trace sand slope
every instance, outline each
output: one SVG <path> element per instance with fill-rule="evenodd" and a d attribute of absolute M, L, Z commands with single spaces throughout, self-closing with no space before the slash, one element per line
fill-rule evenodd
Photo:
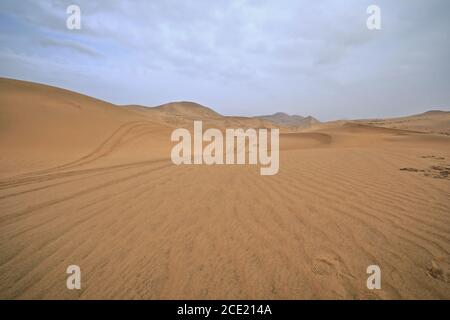
<path fill-rule="evenodd" d="M 370 125 L 414 131 L 417 131 L 427 133 L 435 133 L 447 135 L 450 135 L 450 111 L 431 110 L 421 114 L 404 117 L 385 119 L 381 119 L 361 120 L 359 121 Z"/>
<path fill-rule="evenodd" d="M 280 170 L 276 176 L 260 176 L 258 166 L 174 166 L 170 160 L 170 134 L 176 124 L 191 123 L 183 117 L 207 118 L 208 124 L 265 124 L 244 119 L 217 115 L 189 113 L 180 116 L 180 106 L 170 110 L 146 109 L 137 106 L 120 107 L 71 92 L 42 85 L 5 79 L 0 79 L 0 298 L 67 299 L 123 298 L 142 299 L 180 298 L 289 299 L 317 298 L 360 299 L 425 298 L 450 299 L 450 181 L 447 173 L 450 166 L 450 137 L 353 123 L 326 124 L 302 133 L 283 133 L 281 137 Z M 80 265 L 82 273 L 82 290 L 66 290 L 66 267 L 72 264 Z M 371 291 L 366 288 L 366 267 L 372 264 L 380 265 L 382 273 L 382 289 Z"/>

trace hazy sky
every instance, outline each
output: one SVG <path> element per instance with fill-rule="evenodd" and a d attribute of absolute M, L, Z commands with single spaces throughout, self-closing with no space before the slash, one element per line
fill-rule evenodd
<path fill-rule="evenodd" d="M 136 1 L 33 1 L 1 0 L 0 5 L 0 76 L 36 81 L 70 89 L 118 104 L 139 104 L 152 106 L 172 101 L 189 100 L 206 105 L 225 115 L 259 115 L 281 111 L 293 114 L 312 115 L 322 120 L 403 115 L 434 109 L 450 110 L 450 0 L 326 0 L 322 1 L 276 0 L 158 0 Z M 375 3 L 381 8 L 382 30 L 371 31 L 366 28 L 367 6 Z M 71 3 L 81 7 L 81 30 L 70 30 L 66 28 L 67 8 Z"/>

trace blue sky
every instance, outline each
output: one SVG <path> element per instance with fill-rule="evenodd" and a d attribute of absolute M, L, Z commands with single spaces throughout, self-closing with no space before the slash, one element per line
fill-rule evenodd
<path fill-rule="evenodd" d="M 293 114 L 312 115 L 322 120 L 391 116 L 411 114 L 433 109 L 450 110 L 450 20 L 448 16 L 450 0 L 333 0 L 311 1 L 289 0 L 239 0 L 67 1 L 19 1 L 1 0 L 0 5 L 0 76 L 40 82 L 66 88 L 118 104 L 137 104 L 153 106 L 172 101 L 187 100 L 204 104 L 225 115 L 259 115 L 282 111 Z M 382 30 L 371 31 L 366 28 L 367 6 L 375 3 L 381 8 Z M 66 29 L 67 8 L 71 3 L 81 7 L 81 30 Z"/>

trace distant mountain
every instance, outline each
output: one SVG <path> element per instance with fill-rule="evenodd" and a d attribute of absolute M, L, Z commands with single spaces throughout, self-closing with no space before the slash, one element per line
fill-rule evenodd
<path fill-rule="evenodd" d="M 154 108 L 173 115 L 182 116 L 196 117 L 203 118 L 217 118 L 222 117 L 221 115 L 210 108 L 194 102 L 184 101 L 178 102 L 173 102 L 161 105 Z"/>
<path fill-rule="evenodd" d="M 304 117 L 297 115 L 289 115 L 285 113 L 281 112 L 277 112 L 272 115 L 266 115 L 254 117 L 260 119 L 270 121 L 275 124 L 284 126 L 293 127 L 297 127 L 306 128 L 311 126 L 314 124 L 321 122 L 311 116 Z"/>

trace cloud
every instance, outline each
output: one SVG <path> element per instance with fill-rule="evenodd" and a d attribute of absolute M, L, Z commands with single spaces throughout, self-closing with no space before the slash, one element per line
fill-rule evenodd
<path fill-rule="evenodd" d="M 5 0 L 0 3 L 0 33 L 1 53 L 9 62 L 0 62 L 0 73 L 11 77 L 19 76 L 63 86 L 114 102 L 154 105 L 173 100 L 189 99 L 210 105 L 225 114 L 254 114 L 281 111 L 302 114 L 311 114 L 326 119 L 345 117 L 378 115 L 383 112 L 402 114 L 437 105 L 449 107 L 450 95 L 441 89 L 450 84 L 449 49 L 448 32 L 450 25 L 447 15 L 450 4 L 445 0 L 420 1 L 416 0 L 378 1 L 382 14 L 382 30 L 374 32 L 366 29 L 368 0 L 332 1 L 219 0 L 109 1 L 77 1 L 82 13 L 82 30 L 72 31 L 66 28 L 66 7 L 74 1 L 19 1 Z M 373 97 L 372 91 L 383 97 L 384 106 L 380 106 Z M 59 74 L 57 81 L 47 70 L 49 66 Z M 404 96 L 392 94 L 400 91 Z"/>
<path fill-rule="evenodd" d="M 93 49 L 80 43 L 71 41 L 64 41 L 48 38 L 42 38 L 44 39 L 40 39 L 39 43 L 44 47 L 53 47 L 57 49 L 68 49 L 76 51 L 80 53 L 88 55 L 94 57 L 101 57 L 101 55 Z"/>

